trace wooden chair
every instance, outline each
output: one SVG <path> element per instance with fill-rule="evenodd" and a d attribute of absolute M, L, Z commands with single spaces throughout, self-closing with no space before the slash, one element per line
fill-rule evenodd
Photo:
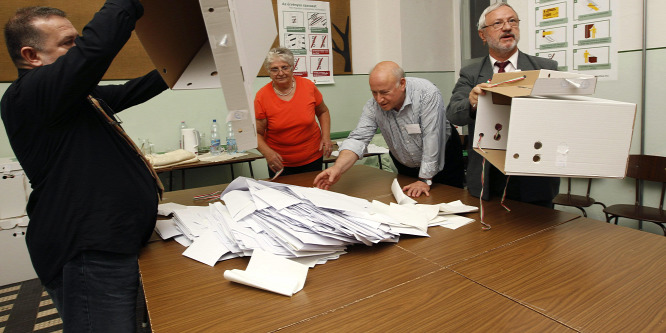
<path fill-rule="evenodd" d="M 655 223 L 661 227 L 666 237 L 666 213 L 663 208 L 664 198 L 666 191 L 666 157 L 645 155 L 630 155 L 627 170 L 627 177 L 636 178 L 636 199 L 634 205 L 622 204 L 612 205 L 603 210 L 606 215 L 607 222 L 609 222 L 614 218 L 614 223 L 618 224 L 618 218 L 621 217 Z M 639 205 L 639 184 L 640 180 L 658 182 L 662 182 L 662 188 L 659 208 L 650 207 Z"/>
<path fill-rule="evenodd" d="M 606 209 L 606 205 L 600 202 L 595 201 L 595 199 L 591 198 L 590 194 L 592 178 L 588 178 L 587 192 L 585 196 L 571 194 L 571 178 L 567 178 L 568 184 L 567 194 L 559 194 L 552 200 L 553 204 L 567 206 L 575 207 L 581 210 L 584 217 L 587 217 L 586 211 L 583 209 L 592 206 L 590 205 L 597 204 L 603 206 L 604 210 Z"/>

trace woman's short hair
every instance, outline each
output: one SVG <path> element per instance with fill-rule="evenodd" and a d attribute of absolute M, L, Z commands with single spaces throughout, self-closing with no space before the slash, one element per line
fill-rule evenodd
<path fill-rule="evenodd" d="M 288 49 L 284 47 L 277 47 L 271 49 L 268 53 L 265 59 L 264 63 L 264 67 L 269 70 L 270 64 L 277 60 L 286 61 L 292 68 L 294 65 L 294 56 L 292 52 Z"/>

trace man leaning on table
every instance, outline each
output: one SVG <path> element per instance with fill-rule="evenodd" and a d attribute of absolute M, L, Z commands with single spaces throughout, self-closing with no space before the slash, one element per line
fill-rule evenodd
<path fill-rule="evenodd" d="M 475 138 L 474 128 L 479 94 L 486 94 L 481 88 L 489 86 L 488 82 L 494 73 L 521 70 L 557 69 L 557 62 L 549 59 L 530 56 L 519 51 L 517 45 L 520 38 L 519 19 L 517 14 L 510 5 L 501 2 L 488 6 L 481 15 L 478 24 L 478 34 L 489 47 L 489 56 L 484 58 L 481 62 L 467 66 L 460 71 L 460 77 L 455 86 L 446 113 L 447 117 L 453 124 L 461 126 L 468 125 L 469 138 L 467 148 L 468 153 L 467 184 L 469 192 L 474 196 L 479 197 L 483 188 L 483 200 L 490 200 L 491 196 L 502 196 L 508 179 L 507 198 L 553 208 L 552 200 L 559 191 L 560 178 L 550 177 L 537 177 L 515 176 L 507 177 L 489 163 L 485 163 L 485 171 L 483 171 L 483 157 L 472 149 Z"/>
<path fill-rule="evenodd" d="M 47 7 L 20 8 L 4 27 L 8 50 L 19 72 L 19 78 L 11 84 L 2 98 L 2 118 L 12 148 L 30 181 L 33 189 L 27 207 L 30 220 L 26 240 L 35 271 L 51 297 L 62 319 L 65 332 L 135 332 L 136 300 L 139 282 L 138 253 L 150 236 L 155 224 L 161 184 L 153 171 L 120 128 L 113 114 L 151 99 L 168 88 L 156 70 L 122 85 L 98 85 L 114 58 L 130 37 L 136 22 L 143 14 L 143 8 L 139 0 L 108 0 L 84 28 L 81 36 L 61 10 Z"/>
<path fill-rule="evenodd" d="M 394 62 L 386 61 L 376 65 L 369 75 L 369 83 L 373 98 L 366 103 L 357 126 L 339 148 L 340 153 L 334 165 L 317 175 L 314 182 L 315 187 L 327 189 L 339 180 L 343 173 L 353 166 L 362 156 L 378 127 L 387 142 L 391 157 L 399 173 L 420 179 L 402 188 L 410 197 L 418 197 L 422 194 L 428 196 L 433 183 L 445 184 L 462 188 L 464 180 L 461 143 L 458 134 L 445 117 L 445 106 L 439 89 L 427 80 L 419 78 L 406 78 L 403 69 Z"/>

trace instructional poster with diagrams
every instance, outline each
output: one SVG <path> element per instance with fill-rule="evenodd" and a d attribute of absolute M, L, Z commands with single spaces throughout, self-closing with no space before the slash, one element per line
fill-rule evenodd
<path fill-rule="evenodd" d="M 618 32 L 616 23 L 619 11 L 619 0 L 530 0 L 529 15 L 529 32 L 534 33 L 531 45 L 531 54 L 538 56 L 552 59 L 558 61 L 558 70 L 594 75 L 603 80 L 616 80 L 618 63 L 617 50 Z"/>
<path fill-rule="evenodd" d="M 320 1 L 312 1 L 292 0 L 290 1 L 278 1 L 278 15 L 280 44 L 290 49 L 293 53 L 295 58 L 294 75 L 307 78 L 318 84 L 327 84 L 334 83 L 333 72 L 333 59 L 331 37 L 330 7 L 328 2 Z"/>

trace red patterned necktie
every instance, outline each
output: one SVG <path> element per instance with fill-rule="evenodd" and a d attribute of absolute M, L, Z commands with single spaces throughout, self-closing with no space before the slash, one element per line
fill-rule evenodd
<path fill-rule="evenodd" d="M 137 153 L 148 169 L 154 179 L 155 179 L 158 189 L 157 193 L 161 201 L 164 190 L 163 185 L 153 167 L 147 160 L 138 147 L 133 141 L 126 133 L 122 127 L 106 113 L 100 104 L 98 100 L 89 95 L 88 99 L 94 107 L 107 121 L 132 149 Z"/>
<path fill-rule="evenodd" d="M 506 60 L 508 61 L 501 62 L 497 61 L 496 63 L 495 61 L 495 65 L 499 68 L 498 73 L 504 73 L 505 71 L 505 67 L 510 64 L 510 61 Z"/>

